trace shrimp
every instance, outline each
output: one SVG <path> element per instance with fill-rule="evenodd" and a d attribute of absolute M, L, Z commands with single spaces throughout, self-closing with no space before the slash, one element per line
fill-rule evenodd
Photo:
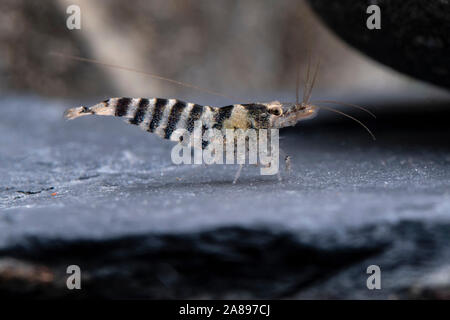
<path fill-rule="evenodd" d="M 219 130 L 225 137 L 226 129 L 241 130 L 281 129 L 286 127 L 295 126 L 298 122 L 315 117 L 320 109 L 331 111 L 352 119 L 362 126 L 371 136 L 375 140 L 373 133 L 359 120 L 343 112 L 322 104 L 340 104 L 360 109 L 375 117 L 370 111 L 358 105 L 342 103 L 330 100 L 320 100 L 314 101 L 310 100 L 319 69 L 320 63 L 316 65 L 315 71 L 311 73 L 310 63 L 308 63 L 302 101 L 299 101 L 299 72 L 297 72 L 296 91 L 296 101 L 284 103 L 278 101 L 235 104 L 219 107 L 181 101 L 177 99 L 155 98 L 141 98 L 119 97 L 107 99 L 90 107 L 82 106 L 65 110 L 64 117 L 69 120 L 88 115 L 96 115 L 122 117 L 130 124 L 138 126 L 143 130 L 155 134 L 164 139 L 178 142 L 182 142 L 179 135 L 175 133 L 179 130 L 185 130 L 191 134 L 194 129 L 195 121 L 201 121 L 203 131 L 210 129 Z M 160 76 L 148 74 L 154 78 L 197 89 L 216 95 L 225 96 L 221 94 Z M 106 66 L 135 71 L 134 69 L 102 63 L 90 59 L 68 56 L 73 59 L 95 63 Z M 234 184 L 238 179 L 242 168 L 241 164 L 233 182 Z M 286 168 L 290 168 L 290 157 L 285 158 Z M 202 149 L 206 148 L 210 142 L 203 140 Z"/>

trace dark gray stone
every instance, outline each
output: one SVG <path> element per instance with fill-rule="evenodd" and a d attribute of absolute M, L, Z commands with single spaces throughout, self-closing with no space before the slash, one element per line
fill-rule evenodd
<path fill-rule="evenodd" d="M 308 0 L 312 7 L 320 16 L 333 32 L 339 35 L 338 36 L 374 59 L 408 75 L 445 87 L 450 88 L 450 5 L 448 1 L 435 0 L 423 1 L 419 0 L 399 1 L 380 0 L 376 1 L 368 0 L 344 0 L 340 1 L 314 0 Z M 366 12 L 368 5 L 377 4 L 381 10 L 381 30 L 369 30 L 366 26 L 366 21 L 369 16 Z"/>
<path fill-rule="evenodd" d="M 0 122 L 0 296 L 53 297 L 200 298 L 204 297 L 295 298 L 356 298 L 425 297 L 410 288 L 440 289 L 450 285 L 440 282 L 439 288 L 422 279 L 450 265 L 450 151 L 449 104 L 434 102 L 432 109 L 425 105 L 390 108 L 386 105 L 376 111 L 379 120 L 367 122 L 379 139 L 375 143 L 356 123 L 321 114 L 317 119 L 302 123 L 298 128 L 282 131 L 281 145 L 292 157 L 293 172 L 280 183 L 275 177 L 260 176 L 257 168 L 247 167 L 237 185 L 231 185 L 236 166 L 174 166 L 170 159 L 171 144 L 114 118 L 88 117 L 68 122 L 62 120 L 62 110 L 79 103 L 49 101 L 31 97 L 3 97 L 0 101 L 2 112 Z M 67 265 L 78 264 L 83 272 L 83 290 L 73 292 L 65 288 Z M 371 291 L 366 288 L 366 267 L 372 264 L 380 265 L 382 272 L 382 290 Z"/>

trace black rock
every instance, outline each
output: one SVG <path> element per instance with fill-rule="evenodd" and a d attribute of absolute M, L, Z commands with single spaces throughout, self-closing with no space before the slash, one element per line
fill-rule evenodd
<path fill-rule="evenodd" d="M 438 0 L 424 1 L 420 0 L 400 1 L 381 0 L 377 1 L 367 0 L 344 0 L 338 1 L 316 0 L 308 0 L 312 7 L 322 18 L 329 27 L 333 31 L 340 37 L 372 58 L 408 75 L 445 87 L 450 88 L 450 2 Z M 370 14 L 366 13 L 368 5 L 377 4 L 381 10 L 381 29 L 369 30 L 366 26 L 366 21 Z"/>

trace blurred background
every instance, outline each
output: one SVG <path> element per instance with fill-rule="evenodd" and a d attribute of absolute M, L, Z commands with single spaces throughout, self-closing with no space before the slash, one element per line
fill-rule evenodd
<path fill-rule="evenodd" d="M 49 97 L 86 99 L 119 96 L 146 97 L 174 97 L 206 104 L 227 103 L 209 94 L 197 102 L 202 93 L 130 72 L 107 68 L 50 55 L 54 52 L 94 59 L 103 62 L 129 67 L 182 81 L 245 100 L 261 101 L 278 99 L 292 101 L 295 96 L 295 80 L 297 65 L 301 67 L 302 78 L 306 69 L 308 51 L 315 60 L 320 59 L 322 63 L 315 92 L 326 92 L 327 96 L 347 101 L 349 96 L 395 96 L 407 88 L 415 100 L 442 94 L 439 90 L 424 83 L 396 72 L 389 68 L 368 58 L 340 40 L 323 22 L 305 1 L 287 0 L 278 1 L 256 0 L 235 1 L 177 0 L 134 1 L 132 6 L 123 1 L 51 0 L 42 3 L 24 0 L 3 0 L 0 5 L 0 84 L 3 91 L 26 93 Z M 66 10 L 71 3 L 81 7 L 81 29 L 70 30 L 65 26 L 69 15 Z M 367 33 L 363 3 L 359 21 L 359 30 L 350 24 L 354 33 Z M 417 87 L 422 94 L 414 95 Z"/>

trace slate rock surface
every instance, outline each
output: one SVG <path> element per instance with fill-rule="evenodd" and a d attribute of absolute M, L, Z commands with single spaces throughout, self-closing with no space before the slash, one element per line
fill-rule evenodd
<path fill-rule="evenodd" d="M 63 108 L 72 107 L 74 102 L 43 100 L 33 97 L 1 97 L 0 141 L 0 295 L 21 297 L 108 298 L 365 298 L 448 298 L 450 282 L 445 276 L 450 264 L 450 133 L 448 127 L 448 104 L 417 108 L 408 105 L 407 114 L 400 108 L 378 110 L 378 122 L 369 122 L 379 139 L 375 142 L 353 122 L 323 115 L 296 128 L 283 131 L 281 145 L 292 157 L 293 172 L 279 183 L 275 177 L 260 176 L 257 168 L 247 167 L 237 185 L 231 184 L 236 169 L 234 165 L 219 166 L 174 166 L 170 159 L 171 144 L 112 117 L 87 117 L 68 122 L 62 120 Z M 82 291 L 66 289 L 66 267 L 78 264 L 82 271 Z M 366 268 L 372 264 L 380 266 L 382 274 L 382 290 L 368 290 Z"/>

